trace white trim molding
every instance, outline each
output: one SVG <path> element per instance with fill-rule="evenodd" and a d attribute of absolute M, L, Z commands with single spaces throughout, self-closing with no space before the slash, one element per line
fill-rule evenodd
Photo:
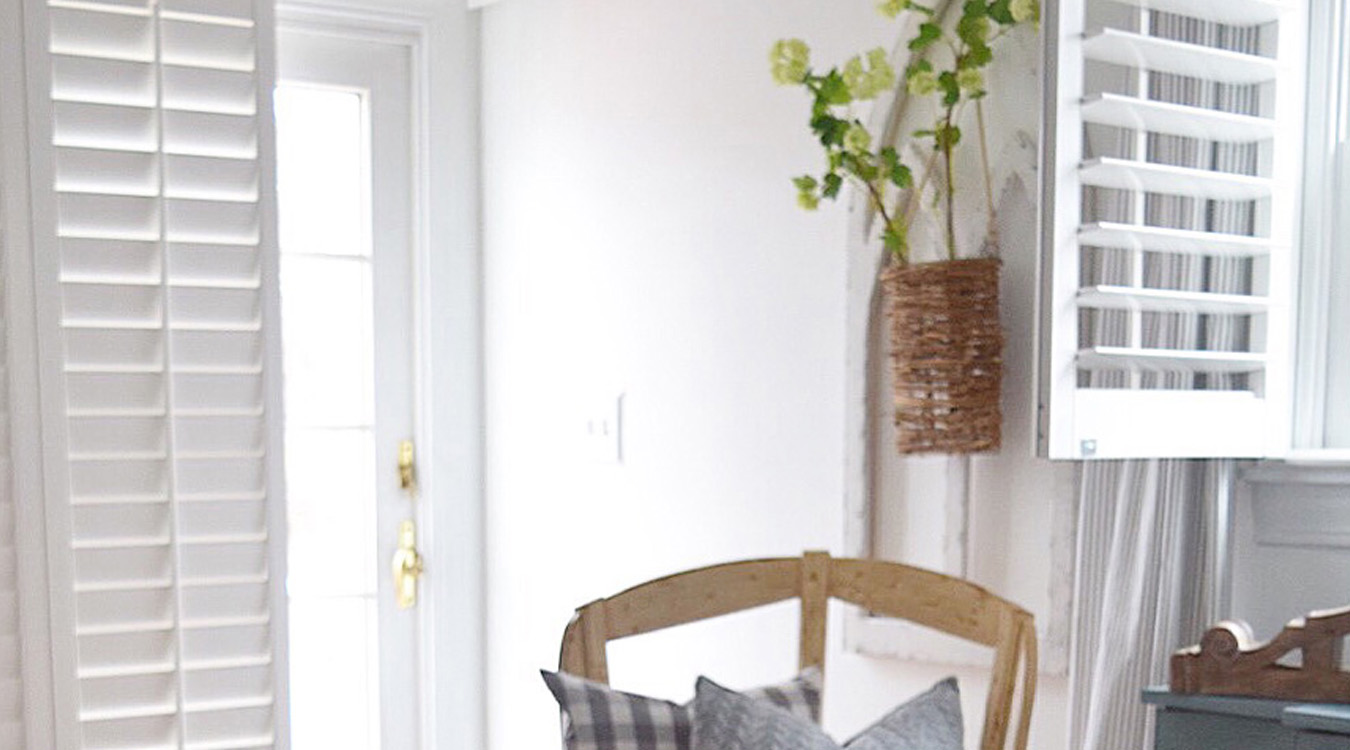
<path fill-rule="evenodd" d="M 419 735 L 421 749 L 476 750 L 484 746 L 485 704 L 483 554 L 481 253 L 479 244 L 478 153 L 478 25 L 471 8 L 483 5 L 470 0 L 467 7 L 428 0 L 334 0 L 330 2 L 285 2 L 278 5 L 279 27 L 407 46 L 412 72 L 414 210 L 415 439 L 419 448 L 419 534 L 429 562 L 418 612 L 422 716 Z"/>

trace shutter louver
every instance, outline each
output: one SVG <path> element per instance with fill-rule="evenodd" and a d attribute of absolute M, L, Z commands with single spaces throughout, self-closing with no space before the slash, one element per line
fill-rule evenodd
<path fill-rule="evenodd" d="M 1290 312 L 1303 101 L 1304 12 L 1299 6 L 1259 0 L 1069 0 L 1047 4 L 1048 48 L 1043 185 L 1040 451 L 1052 458 L 1253 457 L 1275 454 L 1288 444 Z"/>
<path fill-rule="evenodd" d="M 268 479 L 274 416 L 264 369 L 273 324 L 264 325 L 265 284 L 275 284 L 267 254 L 271 167 L 264 154 L 262 118 L 270 116 L 270 30 L 265 3 L 241 0 L 51 0 L 42 5 L 50 24 L 51 124 L 50 136 L 60 297 L 59 327 L 68 473 L 67 524 L 74 623 L 58 639 L 74 637 L 78 746 L 91 749 L 245 750 L 283 745 L 284 704 L 277 689 L 279 635 L 271 533 L 275 479 Z"/>

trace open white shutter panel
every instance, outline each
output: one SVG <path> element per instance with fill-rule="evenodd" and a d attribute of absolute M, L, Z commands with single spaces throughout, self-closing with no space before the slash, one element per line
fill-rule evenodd
<path fill-rule="evenodd" d="M 1303 101 L 1304 10 L 1293 4 L 1246 0 L 1066 0 L 1048 7 L 1048 34 L 1055 35 L 1046 64 L 1054 76 L 1046 90 L 1040 438 L 1042 452 L 1053 458 L 1266 456 L 1288 444 L 1290 314 Z"/>
<path fill-rule="evenodd" d="M 59 280 L 37 279 L 59 285 L 60 319 L 39 334 L 61 336 L 60 373 L 44 372 L 44 388 L 63 387 L 68 491 L 49 499 L 49 513 L 68 513 L 68 539 L 51 539 L 57 555 L 68 549 L 71 581 L 73 622 L 53 618 L 54 643 L 74 641 L 76 674 L 55 677 L 78 680 L 73 696 L 80 748 L 272 748 L 286 717 L 279 692 L 274 598 L 281 589 L 272 576 L 269 494 L 269 393 L 264 370 L 273 321 L 264 321 L 265 290 L 276 282 L 269 271 L 271 168 L 262 146 L 271 90 L 270 10 L 253 0 L 54 0 L 29 5 L 49 20 L 51 117 L 50 144 L 53 156 Z"/>

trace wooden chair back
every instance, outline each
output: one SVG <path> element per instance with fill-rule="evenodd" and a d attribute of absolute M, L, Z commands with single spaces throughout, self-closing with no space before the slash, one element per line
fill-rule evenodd
<path fill-rule="evenodd" d="M 1025 750 L 1037 676 L 1036 638 L 1032 614 L 968 581 L 898 563 L 862 559 L 834 558 L 823 552 L 809 552 L 801 557 L 742 561 L 701 568 L 656 579 L 579 608 L 564 632 L 559 670 L 607 684 L 606 642 L 795 598 L 801 599 L 799 666 L 824 668 L 827 601 L 833 597 L 856 605 L 873 614 L 902 619 L 995 649 L 980 750 L 1006 750 L 1009 736 L 1015 738 L 1011 750 Z M 1014 713 L 1014 698 L 1020 695 L 1019 706 Z"/>

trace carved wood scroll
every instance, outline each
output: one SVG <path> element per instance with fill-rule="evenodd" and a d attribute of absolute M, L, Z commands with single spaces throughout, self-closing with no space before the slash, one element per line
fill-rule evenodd
<path fill-rule="evenodd" d="M 1276 637 L 1263 644 L 1254 642 L 1249 626 L 1244 622 L 1226 621 L 1213 626 L 1202 637 L 1200 644 L 1179 650 L 1171 657 L 1170 686 L 1171 692 L 1258 697 L 1294 701 L 1350 703 L 1350 673 L 1341 669 L 1343 640 L 1350 632 L 1350 606 L 1339 609 L 1311 612 L 1307 616 L 1290 621 Z M 1295 650 L 1301 651 L 1302 667 L 1276 663 Z"/>

